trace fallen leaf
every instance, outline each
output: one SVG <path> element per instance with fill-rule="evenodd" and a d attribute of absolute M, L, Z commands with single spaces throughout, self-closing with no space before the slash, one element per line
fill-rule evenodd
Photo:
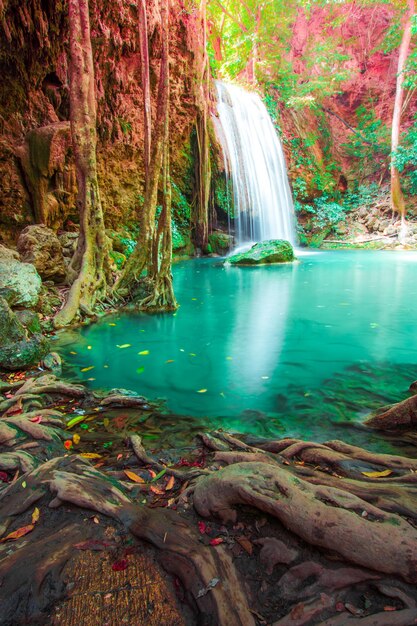
<path fill-rule="evenodd" d="M 107 325 L 112 326 L 116 326 L 116 324 L 114 323 L 110 323 Z"/>
<path fill-rule="evenodd" d="M 0 539 L 0 543 L 10 540 L 15 540 L 29 533 L 33 530 L 34 526 L 34 524 L 30 524 L 28 525 L 20 528 L 10 533 L 6 536 L 4 538 Z"/>
<path fill-rule="evenodd" d="M 34 423 L 40 423 L 42 420 L 42 416 L 38 415 L 31 418 L 29 418 L 29 422 L 30 421 Z"/>
<path fill-rule="evenodd" d="M 120 348 L 118 349 L 122 349 L 126 348 L 131 347 L 131 344 L 123 344 L 121 345 L 117 345 L 116 347 Z"/>
<path fill-rule="evenodd" d="M 198 393 L 203 393 L 207 392 L 207 389 L 201 389 L 196 392 Z"/>
<path fill-rule="evenodd" d="M 128 478 L 137 483 L 145 483 L 144 479 L 132 471 L 128 470 L 124 470 L 124 472 Z"/>
<path fill-rule="evenodd" d="M 148 350 L 144 350 L 140 352 L 137 353 L 140 355 L 149 355 L 150 351 Z"/>
<path fill-rule="evenodd" d="M 91 366 L 83 368 L 82 367 L 81 372 L 86 372 L 91 370 L 95 368 L 95 366 Z"/>
<path fill-rule="evenodd" d="M 80 437 L 78 434 L 74 434 L 72 440 L 75 445 L 77 445 L 80 441 L 81 438 Z"/>
<path fill-rule="evenodd" d="M 35 508 L 32 514 L 32 518 L 31 522 L 33 526 L 39 519 L 40 517 L 40 511 L 38 507 L 35 507 Z"/>
<path fill-rule="evenodd" d="M 209 542 L 211 546 L 216 546 L 222 543 L 223 543 L 224 540 L 222 538 L 218 537 L 213 539 Z"/>
<path fill-rule="evenodd" d="M 99 518 L 97 516 L 93 516 L 95 517 L 92 517 L 93 522 L 96 524 L 100 524 Z"/>
<path fill-rule="evenodd" d="M 71 356 L 72 355 L 76 355 L 77 353 L 74 351 L 70 351 Z"/>
<path fill-rule="evenodd" d="M 26 481 L 23 481 L 21 484 L 22 488 L 26 488 L 27 484 Z"/>
<path fill-rule="evenodd" d="M 9 479 L 8 474 L 2 471 L 0 471 L 0 481 L 5 482 L 9 482 Z"/>
<path fill-rule="evenodd" d="M 81 415 L 83 416 L 78 416 L 70 420 L 66 425 L 67 429 L 70 429 L 77 424 L 85 420 L 87 416 L 85 415 Z"/>
<path fill-rule="evenodd" d="M 371 478 L 376 478 L 390 476 L 388 475 L 392 474 L 392 470 L 388 469 L 387 470 L 381 471 L 361 472 L 364 475 Z"/>
<path fill-rule="evenodd" d="M 156 476 L 156 472 L 155 474 L 154 470 L 150 469 L 148 469 L 148 471 L 152 479 L 154 479 Z"/>
<path fill-rule="evenodd" d="M 142 374 L 144 372 L 145 368 L 142 366 L 143 367 L 139 367 L 136 371 L 138 374 Z"/>
<path fill-rule="evenodd" d="M 165 492 L 159 488 L 153 485 L 151 485 L 150 488 L 150 490 L 154 493 L 158 495 L 163 495 Z"/>
<path fill-rule="evenodd" d="M 198 526 L 200 534 L 205 534 L 207 530 L 207 526 L 205 522 L 203 521 L 199 521 L 198 524 Z"/>
<path fill-rule="evenodd" d="M 168 481 L 165 488 L 165 491 L 171 490 L 174 486 L 175 482 L 175 477 L 173 476 L 171 476 Z"/>
<path fill-rule="evenodd" d="M 166 471 L 166 467 L 157 474 L 153 477 L 152 482 L 154 482 L 158 480 L 164 476 L 167 470 Z"/>
<path fill-rule="evenodd" d="M 66 440 L 64 443 L 64 447 L 68 450 L 70 450 L 72 448 L 73 444 L 71 440 Z"/>
<path fill-rule="evenodd" d="M 117 561 L 112 564 L 112 570 L 115 571 L 122 571 L 128 568 L 128 562 L 126 559 L 122 559 L 118 561 Z"/>
<path fill-rule="evenodd" d="M 397 609 L 397 607 L 393 606 L 384 606 L 383 610 L 386 611 L 396 611 Z"/>
<path fill-rule="evenodd" d="M 253 546 L 251 542 L 245 537 L 243 536 L 239 536 L 241 537 L 236 537 L 236 540 L 243 549 L 250 555 L 252 555 L 253 550 Z"/>
<path fill-rule="evenodd" d="M 97 459 L 101 458 L 101 455 L 96 453 L 82 453 L 79 455 L 83 458 L 90 459 Z"/>
<path fill-rule="evenodd" d="M 91 350 L 92 348 L 91 344 L 90 346 L 89 344 L 87 347 L 88 350 Z"/>
<path fill-rule="evenodd" d="M 175 361 L 172 359 L 168 360 L 164 363 L 170 364 L 168 363 L 172 363 Z"/>

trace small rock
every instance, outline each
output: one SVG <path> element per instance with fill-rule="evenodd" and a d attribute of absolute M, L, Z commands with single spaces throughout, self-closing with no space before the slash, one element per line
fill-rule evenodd
<path fill-rule="evenodd" d="M 40 365 L 45 369 L 50 370 L 55 376 L 59 377 L 62 373 L 62 362 L 61 358 L 59 354 L 55 352 L 51 352 L 46 355 Z"/>
<path fill-rule="evenodd" d="M 18 240 L 17 247 L 23 261 L 33 264 L 43 279 L 51 279 L 57 282 L 61 281 L 66 277 L 66 272 L 61 244 L 56 234 L 50 229 L 43 225 L 32 225 L 25 228 L 20 235 Z"/>
<path fill-rule="evenodd" d="M 19 261 L 20 260 L 19 253 L 15 250 L 8 248 L 0 243 L 0 260 L 15 260 Z"/>
<path fill-rule="evenodd" d="M 42 283 L 42 281 L 36 269 L 32 264 L 19 262 L 14 260 L 4 260 L 0 259 L 0 289 L 8 289 L 7 301 L 12 306 L 22 306 L 31 308 L 37 304 Z"/>

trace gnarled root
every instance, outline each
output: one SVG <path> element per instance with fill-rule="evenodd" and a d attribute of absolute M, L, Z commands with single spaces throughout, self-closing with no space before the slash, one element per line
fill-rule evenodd
<path fill-rule="evenodd" d="M 377 571 L 400 576 L 410 582 L 417 582 L 417 572 L 414 565 L 417 560 L 417 530 L 399 516 L 390 514 L 341 489 L 312 485 L 303 480 L 293 476 L 281 468 L 262 463 L 237 463 L 199 480 L 194 491 L 194 506 L 199 514 L 206 518 L 213 515 L 225 522 L 236 520 L 236 507 L 241 504 L 250 505 L 277 518 L 294 533 L 309 543 L 338 553 L 346 560 Z"/>

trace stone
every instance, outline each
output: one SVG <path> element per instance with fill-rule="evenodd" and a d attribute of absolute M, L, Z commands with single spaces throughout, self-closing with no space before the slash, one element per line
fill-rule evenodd
<path fill-rule="evenodd" d="M 235 265 L 257 265 L 283 263 L 291 262 L 295 260 L 293 248 L 289 242 L 284 240 L 267 240 L 255 244 L 249 251 L 233 255 L 227 258 L 226 262 Z"/>
<path fill-rule="evenodd" d="M 25 228 L 21 233 L 18 240 L 17 245 L 22 261 L 33 264 L 36 268 L 40 276 L 44 279 L 51 279 L 57 282 L 61 282 L 66 277 L 66 272 L 61 244 L 56 234 L 44 225 L 32 225 Z"/>
<path fill-rule="evenodd" d="M 62 362 L 61 358 L 59 354 L 55 352 L 49 352 L 44 358 L 41 363 L 42 367 L 52 372 L 57 377 L 61 376 L 62 372 Z"/>
<path fill-rule="evenodd" d="M 7 292 L 7 300 L 10 306 L 18 306 L 30 308 L 34 307 L 38 302 L 42 281 L 36 269 L 32 264 L 11 260 L 0 259 L 0 290 Z"/>
<path fill-rule="evenodd" d="M 221 231 L 215 231 L 208 236 L 208 243 L 213 253 L 221 255 L 225 255 L 231 248 L 233 243 L 233 236 L 230 235 Z"/>
<path fill-rule="evenodd" d="M 38 333 L 31 334 L 18 319 L 17 315 L 13 312 L 4 298 L 0 297 L 0 368 L 8 370 L 15 370 L 24 369 L 37 364 L 46 355 L 49 350 L 49 339 Z"/>
<path fill-rule="evenodd" d="M 8 248 L 0 243 L 0 260 L 15 260 L 19 261 L 20 259 L 19 253 L 15 250 Z"/>
<path fill-rule="evenodd" d="M 61 121 L 33 129 L 28 132 L 23 143 L 16 151 L 24 173 L 26 183 L 31 199 L 36 221 L 43 223 L 51 227 L 61 227 L 66 218 L 74 211 L 77 191 L 75 165 L 74 167 L 71 133 L 69 121 Z"/>
<path fill-rule="evenodd" d="M 16 317 L 25 328 L 32 334 L 41 332 L 41 326 L 39 316 L 36 312 L 28 309 L 24 309 L 15 311 Z"/>

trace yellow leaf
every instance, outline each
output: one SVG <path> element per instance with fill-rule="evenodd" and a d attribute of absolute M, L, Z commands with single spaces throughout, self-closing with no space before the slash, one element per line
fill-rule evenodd
<path fill-rule="evenodd" d="M 120 348 L 118 349 L 122 349 L 126 348 L 131 347 L 131 344 L 123 344 L 121 345 L 117 345 L 116 347 Z"/>
<path fill-rule="evenodd" d="M 72 440 L 73 438 L 73 443 L 77 445 L 80 441 L 80 436 L 78 434 L 74 434 Z"/>
<path fill-rule="evenodd" d="M 233 357 L 229 356 L 228 357 L 227 355 L 226 360 L 233 360 Z"/>
<path fill-rule="evenodd" d="M 75 355 L 78 354 L 74 351 L 71 351 L 70 353 L 71 355 Z"/>
<path fill-rule="evenodd" d="M 194 353 L 188 353 L 190 354 L 188 355 L 193 357 L 198 356 Z"/>
<path fill-rule="evenodd" d="M 207 392 L 207 389 L 201 389 L 196 392 L 198 393 L 203 393 Z"/>
<path fill-rule="evenodd" d="M 35 508 L 32 514 L 32 525 L 33 525 L 39 520 L 40 516 L 40 511 L 38 507 L 35 507 Z"/>
<path fill-rule="evenodd" d="M 168 360 L 166 362 L 168 365 L 168 363 L 172 363 L 175 361 L 172 359 Z"/>
<path fill-rule="evenodd" d="M 172 489 L 175 483 L 175 477 L 173 476 L 171 476 L 168 481 L 166 485 L 165 490 L 167 491 Z"/>
<path fill-rule="evenodd" d="M 135 473 L 129 470 L 124 470 L 124 472 L 128 478 L 137 483 L 145 483 L 144 479 L 139 476 Z"/>
<path fill-rule="evenodd" d="M 91 370 L 94 369 L 95 366 L 91 366 L 83 368 L 82 367 L 81 372 L 86 372 Z"/>
<path fill-rule="evenodd" d="M 140 355 L 149 355 L 149 350 L 144 350 L 138 353 Z"/>
<path fill-rule="evenodd" d="M 90 346 L 89 344 L 87 347 L 88 350 L 91 350 L 92 348 L 91 344 Z"/>
<path fill-rule="evenodd" d="M 82 453 L 79 455 L 83 458 L 90 459 L 97 459 L 101 458 L 102 455 L 95 453 Z"/>
<path fill-rule="evenodd" d="M 114 323 L 110 323 L 107 325 L 112 326 L 116 326 L 116 324 Z"/>
<path fill-rule="evenodd" d="M 361 472 L 364 475 L 371 478 L 376 478 L 390 476 L 388 475 L 392 474 L 392 470 L 388 469 L 387 470 L 381 471 Z"/>

